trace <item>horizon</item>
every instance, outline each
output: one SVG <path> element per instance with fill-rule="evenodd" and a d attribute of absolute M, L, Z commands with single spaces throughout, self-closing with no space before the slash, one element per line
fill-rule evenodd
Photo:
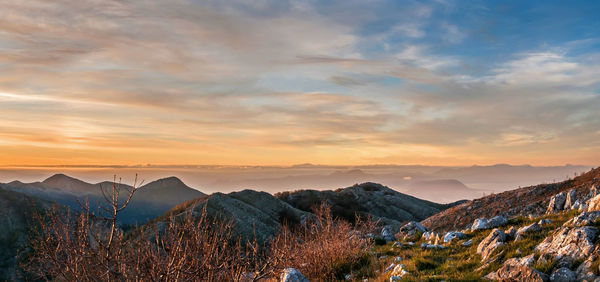
<path fill-rule="evenodd" d="M 138 164 L 184 165 L 289 166 L 306 163 L 353 166 L 391 164 L 415 164 L 441 166 L 493 165 L 498 163 L 555 166 L 567 163 L 596 165 L 600 157 L 600 23 L 597 13 L 600 3 L 584 1 L 504 2 L 435 0 L 429 1 L 403 1 L 379 0 L 371 2 L 325 1 L 136 1 L 120 2 L 27 0 L 4 3 L 0 13 L 0 133 L 0 166 L 96 165 L 103 166 L 126 166 Z"/>
<path fill-rule="evenodd" d="M 302 165 L 293 166 L 142 166 L 115 166 L 11 167 L 0 167 L 0 183 L 9 183 L 15 180 L 24 183 L 40 182 L 57 174 L 62 174 L 92 184 L 110 181 L 115 174 L 125 184 L 131 184 L 135 175 L 146 183 L 175 176 L 188 186 L 208 194 L 219 192 L 226 193 L 248 189 L 273 193 L 306 189 L 329 190 L 349 187 L 358 183 L 372 182 L 381 184 L 403 193 L 432 201 L 446 203 L 460 199 L 470 199 L 480 197 L 486 194 L 496 193 L 539 184 L 560 182 L 587 171 L 597 166 L 574 165 L 552 166 L 534 166 L 526 165 L 516 166 L 505 164 L 486 166 L 412 166 L 408 165 L 352 166 Z M 427 193 L 443 187 L 450 189 L 455 192 L 448 195 Z"/>

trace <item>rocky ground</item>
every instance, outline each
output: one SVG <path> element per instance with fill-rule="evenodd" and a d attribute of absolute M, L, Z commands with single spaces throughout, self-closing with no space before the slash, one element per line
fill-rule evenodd
<path fill-rule="evenodd" d="M 463 229 L 440 232 L 431 231 L 425 226 L 417 222 L 411 222 L 403 226 L 396 237 L 399 241 L 392 241 L 373 249 L 373 255 L 378 258 L 378 273 L 373 280 L 380 281 L 480 281 L 487 280 L 510 281 L 600 281 L 600 196 L 595 185 L 597 178 L 585 174 L 582 178 L 592 180 L 566 191 L 558 191 L 541 202 L 547 203 L 543 211 L 525 216 L 518 212 L 510 218 L 500 215 L 490 218 L 477 218 Z"/>
<path fill-rule="evenodd" d="M 508 218 L 518 216 L 528 216 L 530 215 L 539 216 L 545 213 L 553 195 L 573 190 L 577 199 L 589 199 L 590 187 L 595 184 L 600 184 L 600 168 L 596 168 L 586 173 L 572 179 L 561 182 L 549 184 L 542 184 L 534 186 L 526 187 L 491 195 L 470 201 L 464 203 L 450 208 L 434 215 L 426 219 L 421 222 L 426 228 L 440 232 L 452 230 L 468 228 L 477 218 L 491 218 L 495 216 L 503 216 Z M 564 200 L 566 200 L 566 194 Z"/>

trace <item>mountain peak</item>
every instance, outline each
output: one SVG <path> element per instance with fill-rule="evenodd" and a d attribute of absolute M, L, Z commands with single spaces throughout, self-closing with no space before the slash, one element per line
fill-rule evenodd
<path fill-rule="evenodd" d="M 205 194 L 197 190 L 188 186 L 180 179 L 174 176 L 170 177 L 162 178 L 151 182 L 141 187 L 139 187 L 148 192 L 152 190 L 155 191 L 163 191 L 171 193 L 178 190 L 178 193 L 182 193 L 186 194 L 188 193 L 195 194 L 197 197 Z"/>
<path fill-rule="evenodd" d="M 80 180 L 61 173 L 52 176 L 46 179 L 42 182 L 45 186 L 56 189 L 66 191 L 79 193 L 83 192 L 86 193 L 93 192 L 95 189 L 94 185 L 88 183 Z"/>
<path fill-rule="evenodd" d="M 78 180 L 74 178 L 62 173 L 58 173 L 56 174 L 55 174 L 42 181 L 42 183 L 46 183 L 51 182 L 69 180 Z"/>

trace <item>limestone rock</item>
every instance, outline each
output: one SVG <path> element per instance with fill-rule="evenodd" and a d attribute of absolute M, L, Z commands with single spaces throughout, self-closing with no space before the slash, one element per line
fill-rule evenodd
<path fill-rule="evenodd" d="M 599 218 L 600 220 L 600 211 L 596 211 L 592 212 L 584 212 L 577 216 L 569 220 L 563 224 L 563 226 L 578 227 L 590 225 L 593 225 Z"/>
<path fill-rule="evenodd" d="M 488 220 L 487 218 L 479 218 L 474 221 L 471 227 L 472 231 L 484 229 L 489 229 L 498 227 L 504 225 L 508 221 L 505 217 L 501 216 L 496 216 Z"/>
<path fill-rule="evenodd" d="M 479 218 L 475 220 L 472 225 L 471 228 L 472 231 L 478 230 L 485 229 L 487 228 L 488 220 L 485 218 Z"/>
<path fill-rule="evenodd" d="M 562 211 L 565 205 L 566 200 L 567 196 L 565 192 L 561 192 L 551 197 L 547 210 L 547 213 L 554 213 Z"/>
<path fill-rule="evenodd" d="M 562 227 L 549 236 L 534 249 L 543 254 L 549 254 L 554 256 L 558 260 L 563 260 L 568 262 L 572 262 L 580 259 L 584 259 L 591 254 L 594 249 L 594 242 L 598 232 L 597 228 L 589 226 L 582 227 Z"/>
<path fill-rule="evenodd" d="M 285 268 L 282 273 L 280 277 L 280 282 L 309 282 L 309 280 L 298 270 L 294 268 Z"/>
<path fill-rule="evenodd" d="M 576 277 L 575 273 L 568 268 L 564 267 L 562 267 L 555 270 L 550 277 L 550 281 L 563 282 L 572 282 L 576 281 Z"/>
<path fill-rule="evenodd" d="M 396 239 L 392 230 L 392 226 L 385 226 L 384 228 L 383 226 L 381 233 L 381 237 L 387 241 L 388 242 L 395 241 Z"/>
<path fill-rule="evenodd" d="M 505 264 L 497 271 L 495 276 L 497 280 L 504 281 L 549 281 L 548 276 L 528 266 L 520 265 L 521 266 L 516 266 Z"/>
<path fill-rule="evenodd" d="M 563 208 L 564 210 L 568 210 L 572 209 L 575 204 L 577 200 L 576 198 L 577 196 L 576 190 L 574 189 L 570 189 L 566 195 L 566 199 Z"/>
<path fill-rule="evenodd" d="M 477 248 L 477 253 L 482 255 L 482 261 L 486 261 L 490 257 L 494 250 L 503 245 L 507 240 L 507 235 L 501 230 L 497 229 L 493 229 L 488 236 L 481 241 Z"/>
<path fill-rule="evenodd" d="M 536 232 L 539 232 L 541 229 L 540 225 L 538 223 L 535 223 L 519 228 L 516 233 L 515 240 L 519 241 L 519 240 L 523 238 L 523 235 Z"/>
<path fill-rule="evenodd" d="M 548 276 L 530 267 L 534 264 L 534 254 L 530 255 L 522 258 L 512 258 L 505 261 L 502 267 L 495 272 L 490 273 L 487 275 L 485 277 L 491 280 L 512 281 L 548 281 Z"/>
<path fill-rule="evenodd" d="M 402 226 L 399 231 L 399 236 L 405 239 L 413 238 L 419 234 L 422 233 L 426 232 L 427 230 L 421 223 L 414 221 L 412 221 Z"/>
<path fill-rule="evenodd" d="M 464 233 L 457 231 L 449 231 L 451 232 L 447 232 L 444 236 L 444 243 L 448 243 L 453 241 L 455 239 L 462 239 L 466 238 L 466 235 Z"/>
<path fill-rule="evenodd" d="M 595 196 L 589 200 L 588 204 L 588 208 L 587 211 L 600 211 L 600 195 L 597 195 Z"/>
<path fill-rule="evenodd" d="M 397 264 L 392 271 L 391 275 L 393 276 L 397 276 L 402 277 L 407 274 L 408 274 L 408 271 L 405 270 L 406 266 L 403 264 Z"/>
<path fill-rule="evenodd" d="M 471 239 L 462 243 L 463 246 L 467 246 L 467 247 L 472 245 L 473 243 L 473 239 Z"/>

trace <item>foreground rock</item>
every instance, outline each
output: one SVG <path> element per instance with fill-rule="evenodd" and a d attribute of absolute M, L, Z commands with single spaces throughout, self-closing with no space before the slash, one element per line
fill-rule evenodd
<path fill-rule="evenodd" d="M 498 229 L 493 229 L 487 237 L 483 239 L 477 248 L 477 253 L 482 256 L 482 261 L 487 261 L 495 250 L 506 242 L 508 238 L 507 234 L 503 231 Z"/>
<path fill-rule="evenodd" d="M 413 239 L 419 235 L 425 232 L 427 232 L 427 229 L 420 223 L 415 221 L 411 221 L 401 227 L 398 233 L 398 237 L 405 239 L 403 240 Z"/>
<path fill-rule="evenodd" d="M 547 210 L 547 213 L 556 213 L 562 211 L 565 205 L 565 203 L 567 199 L 567 195 L 565 192 L 561 192 L 551 197 L 550 200 Z"/>
<path fill-rule="evenodd" d="M 564 226 L 577 227 L 592 225 L 596 223 L 600 218 L 600 211 L 596 211 L 592 212 L 585 212 L 569 220 L 563 224 Z"/>
<path fill-rule="evenodd" d="M 595 196 L 589 200 L 588 204 L 588 208 L 587 211 L 600 211 L 600 195 L 597 195 Z"/>
<path fill-rule="evenodd" d="M 298 270 L 294 268 L 288 268 L 284 269 L 280 277 L 280 282 L 309 282 L 309 280 Z"/>
<path fill-rule="evenodd" d="M 522 240 L 524 235 L 532 233 L 538 232 L 542 229 L 540 225 L 538 223 L 534 223 L 520 228 L 516 231 L 515 238 L 516 241 L 518 241 Z"/>
<path fill-rule="evenodd" d="M 547 275 L 543 273 L 528 266 L 518 266 L 504 265 L 495 273 L 485 277 L 492 280 L 509 281 L 538 281 L 542 282 L 549 281 L 549 279 Z"/>
<path fill-rule="evenodd" d="M 551 282 L 552 281 L 559 282 L 573 282 L 577 280 L 576 275 L 574 272 L 569 269 L 565 267 L 562 267 L 555 270 L 550 277 Z"/>
<path fill-rule="evenodd" d="M 449 231 L 451 232 L 447 232 L 444 236 L 444 243 L 449 243 L 456 239 L 462 239 L 466 238 L 466 235 L 464 233 L 457 231 Z"/>
<path fill-rule="evenodd" d="M 479 218 L 474 221 L 471 227 L 471 231 L 486 229 L 490 229 L 499 227 L 503 225 L 508 221 L 505 217 L 501 216 L 496 216 L 490 219 L 484 218 Z"/>
<path fill-rule="evenodd" d="M 383 227 L 381 232 L 381 236 L 386 242 L 395 241 L 396 239 L 393 232 L 393 227 L 391 226 L 387 226 Z"/>
<path fill-rule="evenodd" d="M 546 238 L 546 239 L 534 249 L 542 254 L 551 254 L 555 259 L 569 263 L 584 259 L 591 254 L 594 249 L 594 244 L 598 231 L 597 227 L 585 226 L 583 227 L 562 227 Z"/>
<path fill-rule="evenodd" d="M 532 254 L 522 258 L 512 258 L 505 261 L 501 268 L 496 271 L 485 276 L 490 280 L 513 281 L 547 281 L 549 280 L 547 275 L 536 270 L 532 268 L 534 261 L 534 255 Z"/>

